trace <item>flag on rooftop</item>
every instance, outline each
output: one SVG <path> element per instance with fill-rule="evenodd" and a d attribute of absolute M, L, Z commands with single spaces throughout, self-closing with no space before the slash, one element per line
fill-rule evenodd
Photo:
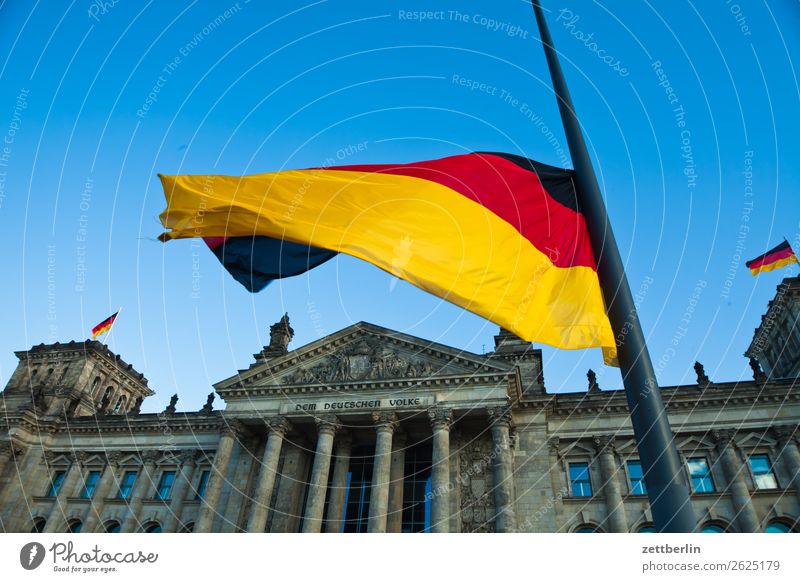
<path fill-rule="evenodd" d="M 92 328 L 92 339 L 95 339 L 99 336 L 109 331 L 113 325 L 117 316 L 119 312 L 118 311 L 101 322 Z"/>
<path fill-rule="evenodd" d="M 775 270 L 786 266 L 790 264 L 797 264 L 799 260 L 788 242 L 785 239 L 782 243 L 751 261 L 746 262 L 746 266 L 750 269 L 752 275 L 756 276 L 761 273 Z"/>

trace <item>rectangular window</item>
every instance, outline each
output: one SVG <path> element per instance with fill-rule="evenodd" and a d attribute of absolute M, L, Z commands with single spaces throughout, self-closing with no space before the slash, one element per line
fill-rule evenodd
<path fill-rule="evenodd" d="M 81 496 L 84 498 L 92 498 L 93 495 L 100 477 L 101 471 L 89 471 L 84 481 L 84 487 Z"/>
<path fill-rule="evenodd" d="M 137 471 L 125 471 L 121 482 L 119 491 L 118 498 L 123 499 L 128 499 L 130 496 L 135 482 L 137 477 Z"/>
<path fill-rule="evenodd" d="M 59 470 L 54 472 L 51 482 L 51 486 L 48 490 L 47 497 L 55 497 L 57 496 L 62 485 L 67 471 Z"/>
<path fill-rule="evenodd" d="M 778 488 L 776 477 L 768 455 L 764 454 L 757 454 L 749 456 L 749 463 L 753 474 L 754 482 L 756 489 L 774 489 Z"/>
<path fill-rule="evenodd" d="M 569 474 L 571 486 L 571 493 L 573 497 L 592 497 L 592 489 L 590 480 L 588 463 L 569 463 Z"/>
<path fill-rule="evenodd" d="M 692 486 L 692 491 L 698 493 L 709 493 L 715 491 L 715 487 L 706 458 L 690 458 L 687 462 L 689 472 Z"/>
<path fill-rule="evenodd" d="M 628 473 L 630 482 L 630 492 L 634 495 L 646 495 L 646 487 L 643 475 L 643 470 L 641 462 L 637 460 L 632 460 L 627 462 Z"/>
<path fill-rule="evenodd" d="M 196 499 L 203 499 L 204 495 L 205 495 L 210 475 L 210 470 L 205 470 L 201 473 L 197 488 Z"/>
<path fill-rule="evenodd" d="M 163 471 L 161 475 L 156 493 L 157 499 L 165 500 L 168 499 L 175 477 L 175 471 Z"/>

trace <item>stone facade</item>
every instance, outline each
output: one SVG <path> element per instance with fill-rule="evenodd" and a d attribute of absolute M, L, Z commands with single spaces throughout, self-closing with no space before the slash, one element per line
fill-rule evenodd
<path fill-rule="evenodd" d="M 589 370 L 587 391 L 552 394 L 545 389 L 541 352 L 501 329 L 493 353 L 476 355 L 366 323 L 358 323 L 298 349 L 288 350 L 293 331 L 286 316 L 271 328 L 271 340 L 249 368 L 214 386 L 225 407 L 214 411 L 214 393 L 199 412 L 179 412 L 176 395 L 161 414 L 140 413 L 141 400 L 152 394 L 144 377 L 97 342 L 41 345 L 17 354 L 21 362 L 4 390 L 0 423 L 0 525 L 4 531 L 239 532 L 504 532 L 645 531 L 652 526 L 624 392 L 602 390 L 596 374 Z M 753 381 L 716 382 L 696 363 L 697 384 L 662 388 L 700 528 L 734 531 L 797 530 L 800 513 L 800 395 L 797 378 L 777 377 L 755 365 Z"/>
<path fill-rule="evenodd" d="M 765 372 L 776 378 L 792 378 L 800 376 L 800 277 L 784 279 L 778 287 L 774 299 L 769 302 L 768 308 L 754 334 L 753 339 L 744 355 L 758 362 Z"/>

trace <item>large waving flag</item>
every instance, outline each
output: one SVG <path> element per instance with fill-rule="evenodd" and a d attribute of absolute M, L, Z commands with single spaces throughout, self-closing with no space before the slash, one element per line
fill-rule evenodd
<path fill-rule="evenodd" d="M 92 328 L 92 339 L 95 339 L 99 336 L 109 331 L 113 325 L 120 311 L 118 311 L 101 322 Z"/>
<path fill-rule="evenodd" d="M 409 164 L 336 166 L 241 176 L 203 175 L 161 176 L 168 207 L 159 217 L 167 230 L 160 239 L 203 237 L 228 270 L 251 291 L 258 291 L 273 279 L 299 274 L 342 252 L 367 261 L 423 289 L 493 321 L 525 339 L 567 349 L 603 347 L 607 362 L 615 355 L 615 343 L 605 309 L 585 220 L 578 205 L 571 171 L 548 166 L 520 156 L 498 153 L 474 153 Z"/>
<path fill-rule="evenodd" d="M 756 276 L 761 273 L 775 270 L 791 264 L 798 264 L 798 259 L 788 241 L 784 240 L 784 242 L 756 258 L 746 262 L 746 266 L 750 269 L 751 275 Z"/>

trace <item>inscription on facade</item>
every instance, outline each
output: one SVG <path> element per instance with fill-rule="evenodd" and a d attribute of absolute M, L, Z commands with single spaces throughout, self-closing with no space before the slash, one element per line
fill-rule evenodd
<path fill-rule="evenodd" d="M 283 405 L 280 413 L 299 412 L 354 412 L 365 410 L 406 408 L 420 408 L 434 405 L 434 397 L 391 397 L 389 398 L 357 399 L 325 400 L 294 402 Z"/>

